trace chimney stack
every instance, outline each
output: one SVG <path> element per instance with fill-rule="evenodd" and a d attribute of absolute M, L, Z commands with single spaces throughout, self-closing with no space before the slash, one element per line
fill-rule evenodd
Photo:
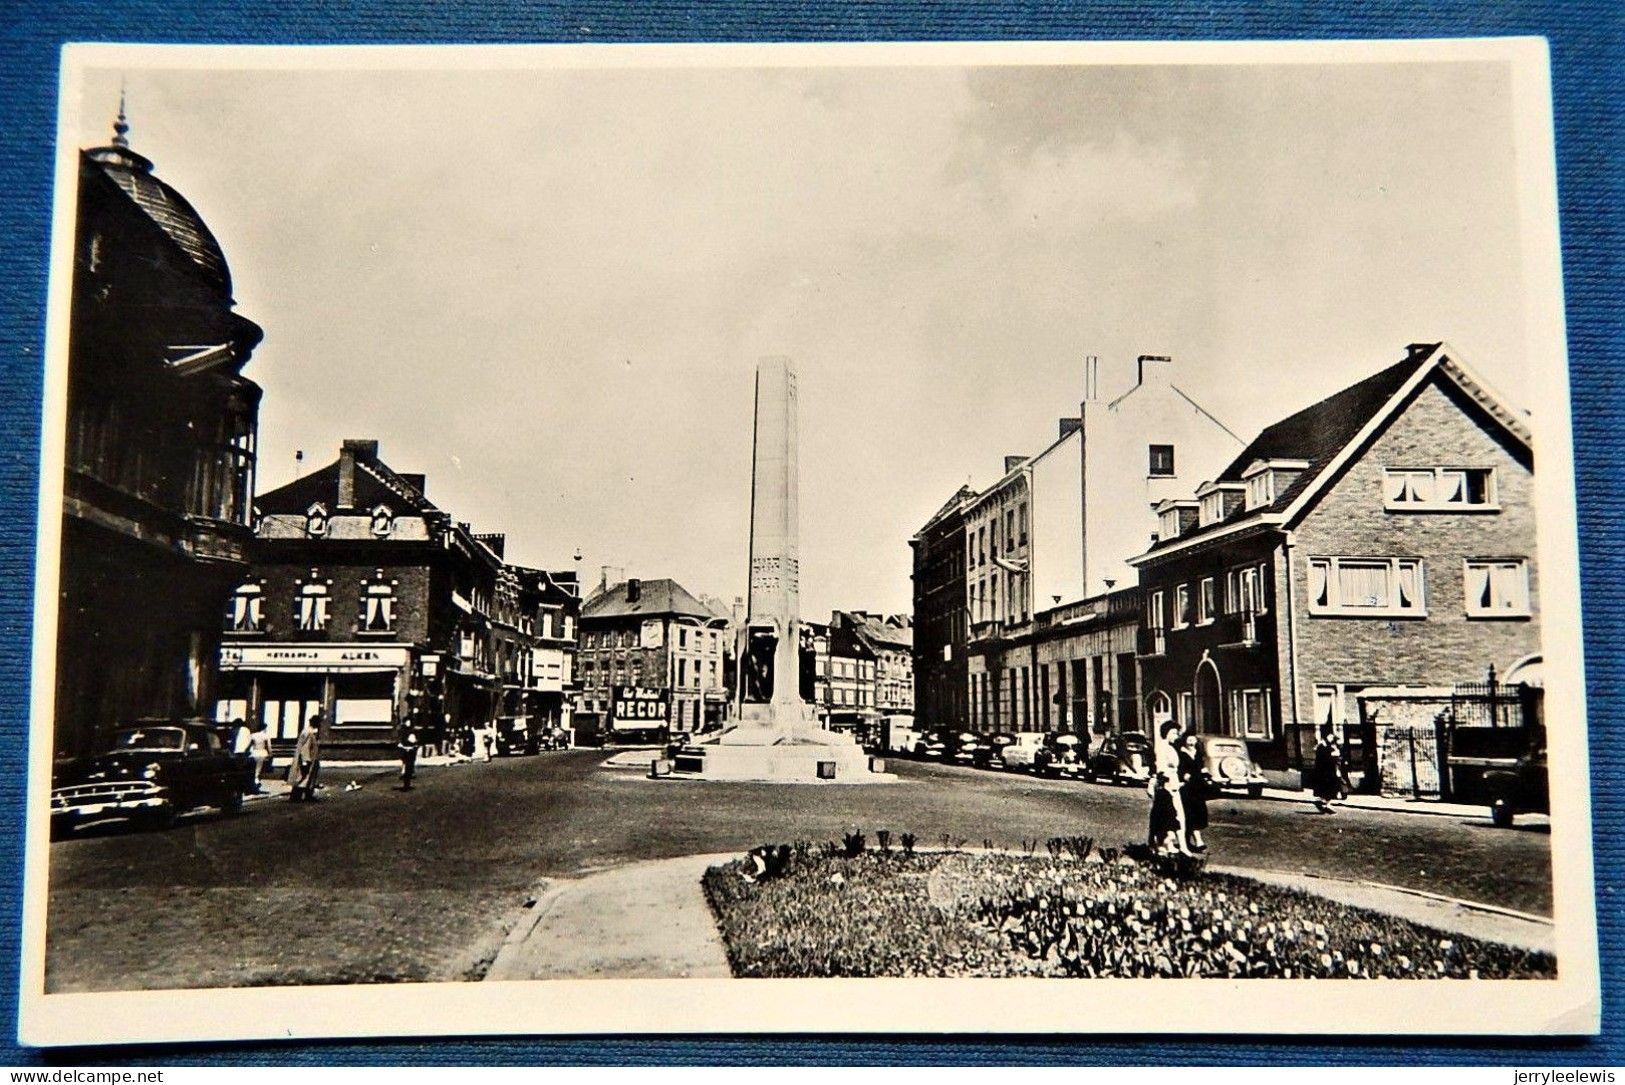
<path fill-rule="evenodd" d="M 337 507 L 342 508 L 355 508 L 355 467 L 357 458 L 368 460 L 375 460 L 378 452 L 378 444 L 377 440 L 346 439 L 341 442 L 338 477 Z"/>
<path fill-rule="evenodd" d="M 1081 417 L 1063 417 L 1059 419 L 1058 438 L 1063 439 L 1083 428 L 1083 421 Z"/>
<path fill-rule="evenodd" d="M 1008 473 L 1026 462 L 1029 457 L 1022 455 L 1006 455 L 1004 458 L 1004 473 Z"/>
<path fill-rule="evenodd" d="M 1138 360 L 1139 384 L 1167 384 L 1171 373 L 1172 357 L 1166 355 L 1139 355 Z"/>

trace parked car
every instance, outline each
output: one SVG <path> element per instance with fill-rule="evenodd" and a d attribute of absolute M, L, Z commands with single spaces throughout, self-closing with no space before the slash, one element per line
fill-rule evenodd
<path fill-rule="evenodd" d="M 1267 780 L 1264 774 L 1253 761 L 1245 741 L 1236 737 L 1211 734 L 1197 735 L 1204 771 L 1215 788 L 1244 790 L 1250 798 L 1261 798 Z"/>
<path fill-rule="evenodd" d="M 1125 732 L 1106 736 L 1099 747 L 1086 760 L 1086 774 L 1091 780 L 1115 783 L 1129 783 L 1144 784 L 1149 780 L 1154 764 L 1151 737 L 1139 732 Z"/>
<path fill-rule="evenodd" d="M 51 804 L 53 833 L 63 833 L 86 821 L 123 818 L 157 827 L 168 827 L 180 812 L 203 806 L 217 806 L 227 814 L 241 809 L 244 793 L 251 789 L 252 763 L 248 757 L 231 754 L 213 728 L 203 720 L 176 721 L 162 720 L 116 729 L 105 752 L 67 762 L 54 773 Z"/>
<path fill-rule="evenodd" d="M 1544 741 L 1540 741 L 1511 768 L 1487 770 L 1483 778 L 1483 787 L 1488 798 L 1492 822 L 1499 827 L 1511 827 L 1518 813 L 1550 813 L 1546 750 Z"/>
<path fill-rule="evenodd" d="M 540 740 L 527 717 L 501 717 L 497 720 L 496 735 L 496 751 L 499 756 L 510 756 L 516 753 L 531 754 L 537 753 L 540 747 Z"/>
<path fill-rule="evenodd" d="M 911 750 L 912 756 L 918 759 L 931 759 L 940 760 L 944 759 L 946 745 L 944 733 L 939 731 L 928 731 L 920 734 Z"/>
<path fill-rule="evenodd" d="M 1033 771 L 1040 775 L 1059 777 L 1063 776 L 1075 778 L 1084 776 L 1086 769 L 1087 741 L 1080 736 L 1069 732 L 1046 734 L 1043 744 L 1034 755 Z"/>
<path fill-rule="evenodd" d="M 998 769 L 1003 768 L 1003 751 L 1016 741 L 1017 735 L 1007 732 L 999 732 L 984 737 L 974 757 L 974 763 L 980 768 Z"/>
<path fill-rule="evenodd" d="M 975 763 L 983 754 L 984 744 L 981 736 L 973 732 L 962 731 L 960 732 L 948 732 L 945 736 L 945 745 L 944 760 L 967 764 Z"/>
<path fill-rule="evenodd" d="M 1043 748 L 1045 735 L 1037 732 L 1020 732 L 1011 736 L 1012 741 L 1000 750 L 999 761 L 1003 768 L 1009 771 L 1032 771 L 1038 751 Z"/>

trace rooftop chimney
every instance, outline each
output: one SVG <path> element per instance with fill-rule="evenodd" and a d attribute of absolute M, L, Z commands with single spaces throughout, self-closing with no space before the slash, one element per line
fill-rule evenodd
<path fill-rule="evenodd" d="M 629 578 L 626 582 L 627 603 L 635 603 L 639 601 L 641 597 L 641 580 L 638 578 Z"/>
<path fill-rule="evenodd" d="M 355 508 L 355 466 L 357 458 L 368 460 L 376 460 L 378 452 L 378 444 L 376 440 L 346 439 L 341 442 L 338 477 L 337 507 L 342 508 Z"/>
<path fill-rule="evenodd" d="M 1168 381 L 1172 366 L 1172 356 L 1160 355 L 1139 355 L 1138 362 L 1139 384 L 1143 385 L 1149 383 L 1164 384 Z"/>
<path fill-rule="evenodd" d="M 1008 473 L 1026 462 L 1029 457 L 1022 455 L 1006 455 L 1004 458 L 1004 473 Z"/>

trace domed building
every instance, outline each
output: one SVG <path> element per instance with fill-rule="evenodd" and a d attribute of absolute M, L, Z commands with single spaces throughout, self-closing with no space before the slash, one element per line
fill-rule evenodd
<path fill-rule="evenodd" d="M 241 374 L 263 332 L 234 310 L 230 272 L 219 244 L 190 202 L 154 174 L 153 163 L 131 149 L 122 101 L 111 144 L 80 152 L 68 367 L 67 422 L 56 676 L 56 756 L 71 756 L 95 749 L 113 724 L 141 719 L 205 716 L 212 701 L 222 612 L 247 568 L 245 550 L 250 541 L 259 387 Z"/>

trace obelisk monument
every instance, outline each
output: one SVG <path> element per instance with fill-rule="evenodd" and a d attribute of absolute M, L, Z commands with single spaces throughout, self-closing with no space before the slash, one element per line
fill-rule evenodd
<path fill-rule="evenodd" d="M 749 555 L 748 606 L 737 644 L 736 722 L 713 739 L 703 738 L 674 757 L 674 775 L 698 775 L 714 779 L 789 782 L 882 782 L 894 777 L 873 771 L 868 758 L 851 736 L 820 729 L 814 709 L 800 694 L 800 660 L 797 388 L 794 370 L 786 357 L 768 357 L 758 364 L 755 389 Z"/>
<path fill-rule="evenodd" d="M 735 742 L 772 741 L 767 735 L 750 735 L 751 728 L 769 729 L 777 739 L 816 725 L 812 706 L 802 699 L 800 688 L 799 550 L 798 489 L 799 483 L 796 375 L 787 357 L 766 357 L 758 365 L 755 384 L 748 596 L 746 617 L 739 648 L 739 735 L 724 738 Z"/>

